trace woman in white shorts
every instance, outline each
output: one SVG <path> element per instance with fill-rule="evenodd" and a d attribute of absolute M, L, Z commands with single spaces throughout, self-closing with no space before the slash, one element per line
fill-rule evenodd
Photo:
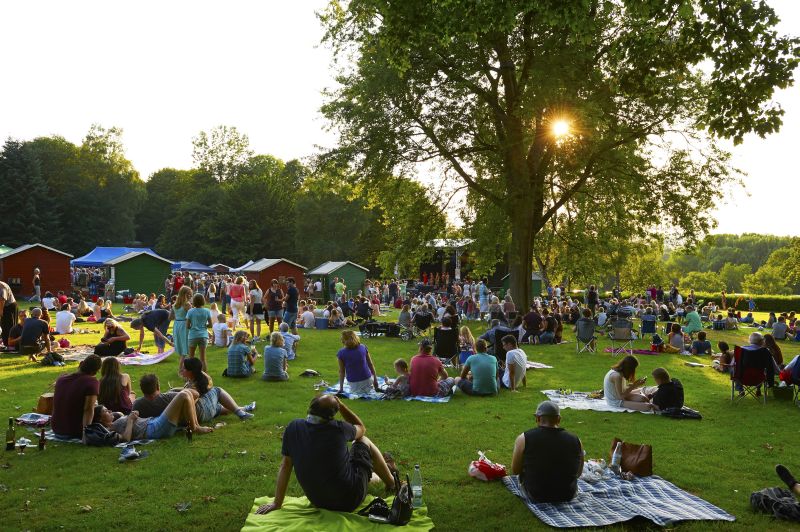
<path fill-rule="evenodd" d="M 260 338 L 261 330 L 261 323 L 264 319 L 264 312 L 262 302 L 263 293 L 255 279 L 252 279 L 249 284 L 249 304 L 248 313 L 250 317 L 250 322 L 249 326 L 251 335 L 256 339 Z"/>
<path fill-rule="evenodd" d="M 231 306 L 234 330 L 238 326 L 240 314 L 245 315 L 247 293 L 244 284 L 244 277 L 238 276 L 234 284 L 233 284 L 228 287 L 228 294 L 231 299 Z"/>

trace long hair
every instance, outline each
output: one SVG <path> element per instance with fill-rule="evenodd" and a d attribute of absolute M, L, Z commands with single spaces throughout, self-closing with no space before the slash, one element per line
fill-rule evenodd
<path fill-rule="evenodd" d="M 637 358 L 631 355 L 627 355 L 612 367 L 610 368 L 621 373 L 626 380 L 630 381 L 634 379 L 637 366 L 638 367 L 639 363 Z"/>
<path fill-rule="evenodd" d="M 782 360 L 782 351 L 780 347 L 776 342 L 773 335 L 769 333 L 764 334 L 764 345 L 770 352 L 775 360 Z"/>
<path fill-rule="evenodd" d="M 179 290 L 177 298 L 175 302 L 174 307 L 183 308 L 188 301 L 192 293 L 192 289 L 188 286 L 184 285 Z"/>
<path fill-rule="evenodd" d="M 195 388 L 201 396 L 207 394 L 209 383 L 208 379 L 202 370 L 202 362 L 197 358 L 186 358 L 184 362 L 184 369 L 190 371 L 192 374 L 192 379 Z"/>
<path fill-rule="evenodd" d="M 99 391 L 98 402 L 106 406 L 114 404 L 118 402 L 122 388 L 122 376 L 120 363 L 116 357 L 105 357 L 101 366 L 101 378 L 99 384 Z"/>

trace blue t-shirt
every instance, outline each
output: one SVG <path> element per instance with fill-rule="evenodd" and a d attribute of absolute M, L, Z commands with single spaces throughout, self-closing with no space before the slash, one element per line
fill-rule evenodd
<path fill-rule="evenodd" d="M 286 350 L 280 347 L 267 346 L 264 350 L 264 377 L 281 377 L 285 375 L 283 364 L 285 360 L 289 358 Z"/>
<path fill-rule="evenodd" d="M 695 340 L 692 344 L 691 348 L 698 354 L 711 354 L 712 346 L 711 342 L 707 340 L 705 341 Z"/>
<path fill-rule="evenodd" d="M 204 307 L 198 308 L 193 307 L 187 312 L 186 316 L 187 322 L 191 320 L 191 327 L 188 328 L 188 339 L 208 338 L 207 324 L 211 317 L 210 310 Z"/>
<path fill-rule="evenodd" d="M 291 285 L 287 290 L 286 301 L 286 312 L 293 313 L 298 313 L 298 302 L 299 292 L 297 288 Z"/>
<path fill-rule="evenodd" d="M 468 365 L 473 376 L 472 387 L 473 393 L 480 394 L 497 394 L 497 357 L 484 353 L 479 353 L 470 356 L 466 361 L 464 365 Z"/>
<path fill-rule="evenodd" d="M 227 371 L 229 376 L 243 376 L 251 374 L 250 367 L 247 362 L 247 356 L 250 352 L 251 348 L 246 344 L 241 343 L 237 344 L 232 344 L 228 350 L 227 355 Z"/>

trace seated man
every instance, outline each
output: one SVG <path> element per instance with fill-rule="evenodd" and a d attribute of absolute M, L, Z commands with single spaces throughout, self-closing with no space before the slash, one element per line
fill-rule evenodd
<path fill-rule="evenodd" d="M 411 359 L 410 396 L 444 397 L 451 394 L 455 382 L 454 378 L 449 377 L 440 360 L 432 354 L 433 348 L 430 339 L 424 338 L 419 344 L 420 352 Z"/>
<path fill-rule="evenodd" d="M 56 317 L 55 330 L 56 334 L 71 334 L 73 331 L 72 327 L 77 317 L 70 311 L 70 307 L 66 302 L 60 306 L 60 311 L 56 313 Z"/>
<path fill-rule="evenodd" d="M 742 352 L 741 356 L 742 368 L 734 368 L 735 374 L 749 367 L 758 368 L 763 368 L 766 376 L 766 385 L 770 387 L 774 386 L 775 368 L 775 363 L 771 353 L 764 345 L 765 341 L 763 335 L 758 332 L 752 332 L 749 337 L 750 345 L 742 347 Z M 735 381 L 735 389 L 739 392 L 740 396 L 745 394 L 742 386 L 739 381 Z M 761 395 L 760 385 L 757 391 L 757 396 Z"/>
<path fill-rule="evenodd" d="M 713 355 L 712 346 L 711 342 L 706 339 L 706 331 L 700 331 L 697 336 L 697 340 L 694 341 L 691 345 L 691 355 Z"/>
<path fill-rule="evenodd" d="M 138 412 L 141 417 L 146 418 L 158 417 L 178 394 L 178 391 L 169 391 L 161 394 L 159 380 L 156 374 L 145 374 L 140 379 L 139 383 L 143 396 L 136 399 L 132 406 L 132 410 Z"/>
<path fill-rule="evenodd" d="M 498 363 L 496 357 L 487 353 L 487 343 L 483 340 L 476 340 L 476 353 L 468 357 L 463 366 L 460 377 L 455 379 L 456 386 L 467 395 L 482 396 L 496 395 L 498 391 L 497 379 L 498 369 Z M 467 378 L 470 371 L 472 374 L 472 379 Z"/>
<path fill-rule="evenodd" d="M 493 319 L 490 323 L 490 328 L 483 334 L 478 338 L 486 341 L 489 346 L 489 353 L 494 354 L 493 344 L 495 340 L 496 334 L 499 330 L 502 333 L 514 334 L 516 332 L 514 330 L 501 324 L 498 319 Z"/>
<path fill-rule="evenodd" d="M 159 354 L 163 353 L 166 343 L 173 345 L 171 341 L 166 336 L 170 321 L 170 314 L 168 310 L 162 309 L 158 309 L 145 312 L 140 318 L 132 320 L 130 324 L 132 328 L 140 332 L 139 339 L 139 343 L 136 351 L 140 352 L 142 348 L 146 329 L 153 332 L 155 342 Z"/>
<path fill-rule="evenodd" d="M 726 319 L 725 320 L 725 326 L 726 330 L 738 330 L 738 320 L 735 315 L 733 311 L 729 311 Z"/>
<path fill-rule="evenodd" d="M 503 347 L 506 352 L 504 370 L 500 384 L 504 388 L 509 389 L 513 392 L 517 390 L 520 385 L 526 386 L 527 382 L 526 378 L 527 362 L 527 357 L 524 351 L 518 347 L 516 336 L 512 334 L 503 337 L 502 340 Z"/>
<path fill-rule="evenodd" d="M 298 326 L 307 329 L 312 329 L 315 327 L 315 323 L 314 304 L 306 306 L 302 313 Z"/>
<path fill-rule="evenodd" d="M 787 337 L 787 332 L 789 328 L 784 315 L 778 317 L 777 322 L 773 324 L 772 333 L 775 340 L 785 340 Z"/>
<path fill-rule="evenodd" d="M 280 509 L 284 501 L 292 470 L 296 471 L 297 480 L 309 500 L 314 506 L 334 511 L 351 512 L 363 502 L 373 470 L 380 477 L 388 491 L 394 491 L 395 485 L 391 470 L 394 462 L 385 458 L 377 447 L 365 435 L 366 429 L 361 419 L 334 395 L 325 395 L 312 399 L 306 419 L 296 419 L 290 422 L 283 433 L 282 460 L 278 474 L 274 501 L 258 508 L 256 514 L 263 514 Z M 337 412 L 341 413 L 343 421 L 335 420 Z M 349 450 L 346 442 L 353 442 Z"/>
<path fill-rule="evenodd" d="M 652 404 L 659 410 L 665 410 L 671 408 L 682 409 L 684 402 L 684 390 L 681 382 L 676 378 L 671 379 L 667 370 L 659 367 L 653 370 L 652 375 L 657 386 L 657 389 L 649 395 Z"/>
<path fill-rule="evenodd" d="M 541 402 L 536 411 L 536 419 L 537 427 L 520 434 L 515 441 L 511 469 L 513 474 L 519 475 L 520 482 L 531 500 L 538 502 L 565 502 L 573 499 L 577 493 L 577 479 L 582 473 L 584 458 L 582 444 L 578 437 L 559 427 L 561 419 L 559 406 L 550 401 Z"/>
<path fill-rule="evenodd" d="M 55 382 L 51 423 L 52 430 L 56 435 L 66 438 L 81 438 L 85 427 L 92 422 L 94 414 L 94 408 L 99 392 L 99 383 L 95 376 L 100 369 L 102 361 L 99 356 L 92 354 L 80 363 L 78 372 L 59 377 Z"/>
<path fill-rule="evenodd" d="M 361 297 L 359 300 L 356 311 L 357 318 L 369 321 L 372 317 L 372 309 L 368 301 L 365 297 Z"/>
<path fill-rule="evenodd" d="M 30 310 L 30 317 L 24 321 L 20 341 L 20 353 L 24 355 L 29 355 L 31 361 L 36 361 L 36 355 L 40 353 L 46 348 L 46 352 L 52 351 L 50 336 L 49 326 L 47 322 L 41 319 L 42 313 L 42 309 L 37 307 Z"/>
<path fill-rule="evenodd" d="M 284 348 L 287 352 L 288 356 L 288 360 L 294 360 L 297 355 L 297 348 L 301 338 L 299 335 L 290 333 L 289 330 L 289 323 L 283 322 L 279 325 L 280 333 L 284 339 Z"/>
<path fill-rule="evenodd" d="M 102 405 L 98 405 L 94 408 L 93 422 L 99 422 L 108 429 L 118 434 L 120 442 L 149 439 L 162 439 L 170 437 L 175 434 L 179 425 L 184 425 L 195 433 L 201 434 L 213 432 L 213 428 L 200 425 L 197 419 L 195 409 L 195 402 L 199 396 L 198 391 L 191 389 L 184 389 L 178 393 L 159 416 L 147 418 L 139 416 L 139 412 L 134 410 L 128 415 L 119 415 L 111 412 Z"/>

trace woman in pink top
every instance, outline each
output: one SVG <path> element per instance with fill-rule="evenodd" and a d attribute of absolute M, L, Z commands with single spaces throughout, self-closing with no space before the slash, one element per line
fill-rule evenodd
<path fill-rule="evenodd" d="M 234 329 L 238 326 L 239 314 L 244 315 L 247 296 L 247 292 L 244 283 L 244 277 L 238 276 L 234 284 L 228 287 L 228 294 L 231 299 L 231 305 L 233 324 Z"/>

